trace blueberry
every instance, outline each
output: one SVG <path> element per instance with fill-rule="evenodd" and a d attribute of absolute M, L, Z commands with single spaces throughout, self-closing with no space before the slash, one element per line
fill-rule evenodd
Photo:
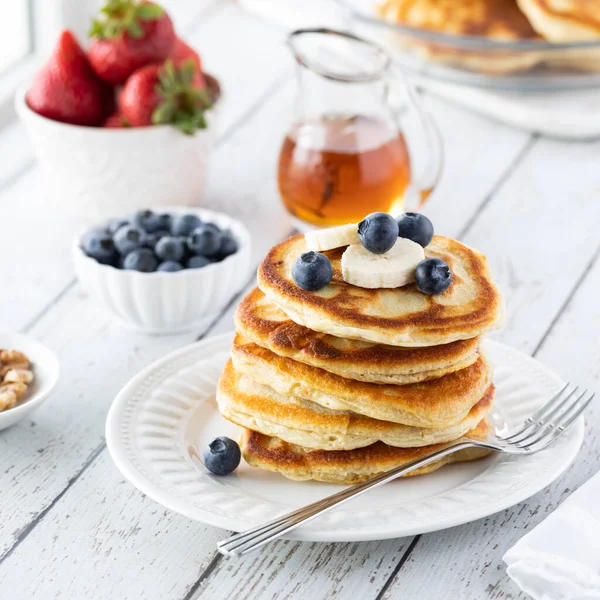
<path fill-rule="evenodd" d="M 170 230 L 172 235 L 178 237 L 186 237 L 190 235 L 192 231 L 199 227 L 202 223 L 199 217 L 193 214 L 185 214 L 183 215 L 179 215 L 173 216 Z"/>
<path fill-rule="evenodd" d="M 317 291 L 329 284 L 333 276 L 333 270 L 331 262 L 324 254 L 312 251 L 301 254 L 294 264 L 292 270 L 292 276 L 296 284 L 301 288 L 308 291 Z"/>
<path fill-rule="evenodd" d="M 358 225 L 358 232 L 359 238 L 363 246 L 369 251 L 376 254 L 382 254 L 389 251 L 394 245 L 398 238 L 398 225 L 395 219 L 387 213 L 381 212 L 374 212 L 365 217 Z"/>
<path fill-rule="evenodd" d="M 116 248 L 121 255 L 126 255 L 135 250 L 144 246 L 146 235 L 144 231 L 134 226 L 126 225 L 117 230 L 113 237 L 113 240 Z"/>
<path fill-rule="evenodd" d="M 132 224 L 148 233 L 152 233 L 160 229 L 161 227 L 158 216 L 152 210 L 140 210 L 133 215 Z"/>
<path fill-rule="evenodd" d="M 449 288 L 452 281 L 452 273 L 450 268 L 446 262 L 438 258 L 428 258 L 421 261 L 417 266 L 415 272 L 415 277 L 418 289 L 422 292 L 429 295 L 439 294 L 445 291 Z"/>
<path fill-rule="evenodd" d="M 188 248 L 194 255 L 202 255 L 208 257 L 212 257 L 217 255 L 220 248 L 222 235 L 221 232 L 208 224 L 203 224 L 191 233 L 187 241 Z"/>
<path fill-rule="evenodd" d="M 157 268 L 157 271 L 162 272 L 176 272 L 184 269 L 183 265 L 180 262 L 172 260 L 168 260 L 160 263 Z"/>
<path fill-rule="evenodd" d="M 241 458 L 241 452 L 238 444 L 234 441 L 227 437 L 218 437 L 209 443 L 202 453 L 202 459 L 205 466 L 210 472 L 216 475 L 227 475 L 233 472 L 239 466 Z"/>
<path fill-rule="evenodd" d="M 406 238 L 411 240 L 425 247 L 430 243 L 434 234 L 434 229 L 430 220 L 425 216 L 419 213 L 408 212 L 401 215 L 397 218 L 399 237 Z"/>
<path fill-rule="evenodd" d="M 197 256 L 192 256 L 187 262 L 187 268 L 193 269 L 197 268 L 201 268 L 211 263 L 212 261 L 204 256 L 199 255 Z"/>
<path fill-rule="evenodd" d="M 222 259 L 237 252 L 239 246 L 237 241 L 231 232 L 224 232 L 222 236 L 221 241 L 220 247 L 218 252 L 218 256 Z"/>
<path fill-rule="evenodd" d="M 167 213 L 157 214 L 157 221 L 159 228 L 159 230 L 163 230 L 170 233 L 172 222 L 172 216 Z"/>
<path fill-rule="evenodd" d="M 116 266 L 118 259 L 118 253 L 114 245 L 111 235 L 105 231 L 93 230 L 85 235 L 82 240 L 82 248 L 86 255 L 94 259 L 99 263 Z"/>
<path fill-rule="evenodd" d="M 157 270 L 158 262 L 153 252 L 147 248 L 139 248 L 127 254 L 123 261 L 123 268 L 126 270 L 133 270 L 148 273 Z"/>
<path fill-rule="evenodd" d="M 116 218 L 118 219 L 113 219 L 109 221 L 107 228 L 108 231 L 113 235 L 115 234 L 117 230 L 126 225 L 129 225 L 129 221 L 126 219 L 122 219 Z"/>
<path fill-rule="evenodd" d="M 162 261 L 174 261 L 179 262 L 184 258 L 185 252 L 185 246 L 181 239 L 171 236 L 167 236 L 160 239 L 157 243 L 154 249 L 157 257 Z"/>

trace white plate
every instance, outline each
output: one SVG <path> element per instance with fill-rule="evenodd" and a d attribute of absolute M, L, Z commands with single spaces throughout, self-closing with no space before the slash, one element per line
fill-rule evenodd
<path fill-rule="evenodd" d="M 107 419 L 106 435 L 109 451 L 118 468 L 131 483 L 163 506 L 196 520 L 228 530 L 240 531 L 340 490 L 342 486 L 313 482 L 294 482 L 280 475 L 253 468 L 243 462 L 234 474 L 216 478 L 196 466 L 190 455 L 190 449 L 199 453 L 213 437 L 224 435 L 236 438 L 238 429 L 219 415 L 214 398 L 216 384 L 229 352 L 232 334 L 226 334 L 181 349 L 146 368 L 125 386 L 114 401 Z M 581 418 L 557 443 L 547 450 L 528 457 L 494 455 L 481 461 L 448 466 L 432 474 L 393 482 L 370 492 L 292 532 L 288 538 L 312 541 L 358 541 L 407 536 L 451 527 L 484 517 L 524 500 L 548 485 L 568 467 L 575 457 L 583 440 L 584 422 Z M 488 341 L 486 347 L 495 366 L 496 402 L 494 424 L 500 431 L 521 422 L 560 387 L 560 379 L 537 361 L 500 343 Z"/>
<path fill-rule="evenodd" d="M 41 343 L 25 335 L 16 333 L 0 333 L 0 348 L 21 351 L 28 357 L 33 367 L 34 379 L 23 399 L 13 408 L 0 412 L 0 431 L 16 423 L 41 405 L 46 399 L 58 381 L 60 370 L 59 362 L 54 353 Z"/>

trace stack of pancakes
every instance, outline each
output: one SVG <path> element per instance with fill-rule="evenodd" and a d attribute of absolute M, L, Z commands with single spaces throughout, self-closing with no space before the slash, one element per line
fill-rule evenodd
<path fill-rule="evenodd" d="M 397 289 L 364 289 L 344 282 L 339 264 L 344 248 L 325 252 L 335 269 L 332 283 L 317 292 L 308 292 L 295 285 L 290 272 L 295 261 L 307 249 L 303 236 L 292 237 L 271 250 L 258 269 L 258 286 L 241 302 L 235 317 L 237 333 L 230 358 L 219 382 L 217 399 L 222 416 L 244 428 L 240 447 L 247 463 L 300 480 L 311 479 L 339 483 L 354 483 L 427 454 L 439 445 L 466 435 L 485 438 L 494 396 L 491 367 L 480 345 L 482 334 L 499 326 L 503 316 L 503 302 L 481 254 L 453 240 L 436 236 L 425 250 L 425 255 L 445 259 L 454 273 L 451 287 L 441 295 L 427 297 L 413 283 Z M 456 453 L 413 474 L 433 471 L 449 461 L 469 461 L 487 454 L 484 450 L 472 449 Z"/>

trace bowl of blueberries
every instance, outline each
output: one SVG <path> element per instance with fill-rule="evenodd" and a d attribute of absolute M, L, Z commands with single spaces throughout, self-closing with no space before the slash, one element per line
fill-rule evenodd
<path fill-rule="evenodd" d="M 163 209 L 141 210 L 128 217 L 112 219 L 88 230 L 76 238 L 74 245 L 75 270 L 82 287 L 91 295 L 97 298 L 109 313 L 128 326 L 140 331 L 157 334 L 179 332 L 202 326 L 214 318 L 241 288 L 249 276 L 250 234 L 242 223 L 224 214 L 208 210 L 185 207 Z"/>

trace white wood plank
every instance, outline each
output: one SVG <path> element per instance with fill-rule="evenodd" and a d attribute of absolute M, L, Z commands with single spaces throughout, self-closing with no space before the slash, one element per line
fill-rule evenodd
<path fill-rule="evenodd" d="M 73 279 L 70 256 L 73 232 L 73 224 L 57 217 L 52 205 L 47 202 L 41 177 L 37 169 L 33 169 L 24 177 L 20 178 L 0 193 L 0 220 L 3 224 L 10 223 L 10 227 L 4 227 L 0 241 L 0 255 L 11 257 L 0 268 L 4 293 L 0 301 L 0 329 L 14 330 L 22 328 L 51 302 Z M 217 12 L 199 26 L 197 33 L 189 38 L 206 56 L 207 63 L 214 65 L 214 71 L 223 81 L 225 93 L 220 111 L 219 126 L 221 134 L 229 135 L 237 123 L 253 116 L 261 102 L 266 101 L 265 95 L 291 66 L 277 30 L 256 21 L 230 2 L 219 5 Z M 231 169 L 246 168 L 255 157 L 238 154 L 237 163 L 223 164 L 219 150 L 215 150 L 213 162 L 220 177 L 231 181 Z M 238 57 L 227 51 L 228 43 L 223 40 L 221 31 L 227 31 L 233 36 L 241 40 L 250 35 L 254 36 L 253 40 Z M 218 210 L 229 211 L 227 198 L 220 198 Z M 239 189 L 228 192 L 228 197 L 239 197 Z M 210 188 L 206 197 L 215 205 Z M 256 138 L 260 137 L 264 132 L 256 132 Z M 15 136 L 22 130 L 17 128 Z M 241 94 L 232 91 L 242 90 Z"/>
<path fill-rule="evenodd" d="M 60 514 L 46 517 L 37 528 L 35 537 L 20 546 L 9 560 L 17 564 L 17 568 L 0 568 L 0 589 L 5 598 L 48 600 L 52 598 L 142 600 L 153 598 L 164 600 L 181 600 L 212 559 L 220 532 L 171 513 L 141 494 L 121 477 L 106 451 L 82 476 L 77 485 L 65 498 Z M 120 560 L 123 556 L 131 557 L 125 569 Z M 60 572 L 60 577 L 54 577 L 51 572 L 57 568 Z"/>

